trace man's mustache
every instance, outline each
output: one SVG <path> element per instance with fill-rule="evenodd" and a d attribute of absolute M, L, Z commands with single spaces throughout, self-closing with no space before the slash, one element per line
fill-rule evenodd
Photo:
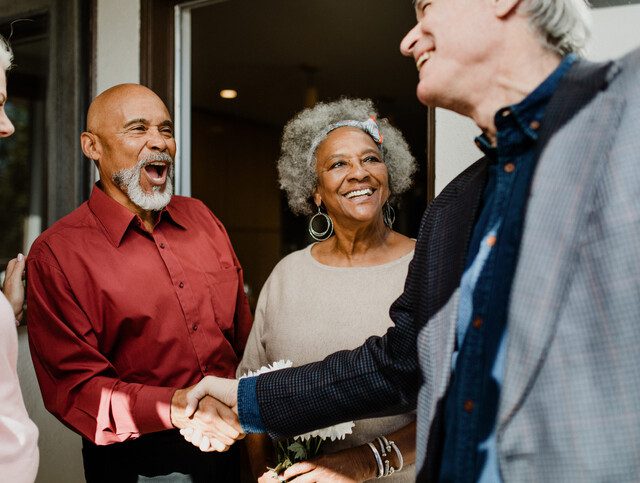
<path fill-rule="evenodd" d="M 167 153 L 155 153 L 139 160 L 138 163 L 138 167 L 141 168 L 153 162 L 161 161 L 166 162 L 171 165 L 175 164 L 174 163 L 174 158 Z"/>

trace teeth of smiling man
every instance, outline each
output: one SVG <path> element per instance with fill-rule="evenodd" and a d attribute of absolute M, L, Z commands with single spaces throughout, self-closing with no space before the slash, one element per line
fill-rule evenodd
<path fill-rule="evenodd" d="M 367 189 L 356 190 L 354 191 L 348 192 L 345 196 L 350 199 L 358 196 L 367 195 L 369 196 L 373 194 L 373 190 L 371 188 L 367 188 Z"/>
<path fill-rule="evenodd" d="M 424 53 L 420 55 L 416 62 L 416 64 L 418 71 L 419 71 L 424 63 L 430 59 L 430 53 L 428 52 L 424 52 Z"/>

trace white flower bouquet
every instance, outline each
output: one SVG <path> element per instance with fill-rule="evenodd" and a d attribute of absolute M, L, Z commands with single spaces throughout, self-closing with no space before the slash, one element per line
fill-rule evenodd
<path fill-rule="evenodd" d="M 298 462 L 311 459 L 321 454 L 322 442 L 328 439 L 332 441 L 344 439 L 346 435 L 352 433 L 352 428 L 356 425 L 352 422 L 347 422 L 321 429 L 316 430 L 287 439 L 275 442 L 276 460 L 276 464 L 275 468 L 268 468 L 277 473 L 281 473 L 289 467 Z M 263 373 L 290 367 L 292 367 L 292 362 L 288 360 L 281 360 L 254 371 L 250 371 L 241 377 L 247 377 L 256 376 Z"/>

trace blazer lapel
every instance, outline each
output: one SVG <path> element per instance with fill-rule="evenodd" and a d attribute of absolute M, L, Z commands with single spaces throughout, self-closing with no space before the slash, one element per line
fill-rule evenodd
<path fill-rule="evenodd" d="M 519 260 L 513 284 L 509 311 L 507 353 L 504 383 L 498 417 L 498 432 L 502 431 L 522 403 L 545 358 L 546 351 L 552 340 L 577 254 L 576 246 L 581 230 L 586 224 L 586 209 L 596 178 L 597 166 L 604 161 L 613 139 L 612 135 L 601 135 L 615 132 L 625 100 L 604 90 L 608 81 L 620 70 L 617 64 L 594 64 L 578 60 L 575 66 L 568 72 L 548 105 L 539 142 L 539 160 L 533 181 L 527 207 Z"/>

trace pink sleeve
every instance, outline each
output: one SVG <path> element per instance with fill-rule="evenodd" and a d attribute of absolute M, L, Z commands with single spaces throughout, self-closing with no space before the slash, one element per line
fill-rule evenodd
<path fill-rule="evenodd" d="M 18 340 L 12 311 L 4 296 L 0 294 L 0 471 L 3 481 L 20 482 L 34 482 L 37 473 L 39 454 L 37 445 L 38 435 L 38 429 L 28 415 L 23 401 L 16 370 Z"/>

